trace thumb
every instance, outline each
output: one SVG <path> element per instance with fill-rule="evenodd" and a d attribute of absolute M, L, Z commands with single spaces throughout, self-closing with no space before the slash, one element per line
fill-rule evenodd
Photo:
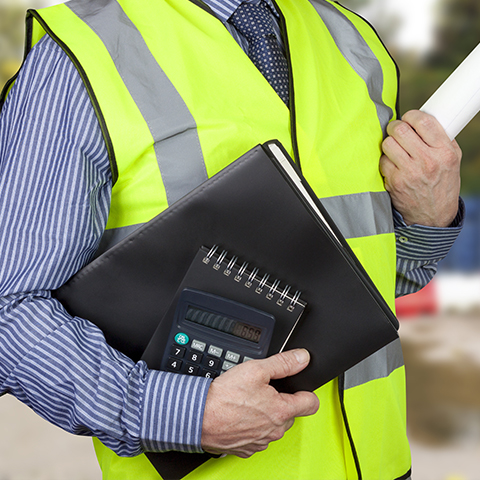
<path fill-rule="evenodd" d="M 264 360 L 261 360 L 265 373 L 269 376 L 270 379 L 279 379 L 295 375 L 304 369 L 310 361 L 310 353 L 305 349 L 295 349 L 274 355 Z"/>

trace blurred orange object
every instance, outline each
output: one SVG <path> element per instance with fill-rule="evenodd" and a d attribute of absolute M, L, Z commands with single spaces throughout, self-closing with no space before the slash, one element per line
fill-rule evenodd
<path fill-rule="evenodd" d="M 396 301 L 396 308 L 397 316 L 401 319 L 406 317 L 409 318 L 421 315 L 436 315 L 439 311 L 439 305 L 435 280 L 433 280 L 422 289 L 416 293 L 398 298 Z"/>

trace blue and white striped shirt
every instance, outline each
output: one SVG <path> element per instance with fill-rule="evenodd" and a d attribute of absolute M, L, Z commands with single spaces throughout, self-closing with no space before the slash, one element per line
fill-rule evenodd
<path fill-rule="evenodd" d="M 107 152 L 95 114 L 81 79 L 67 55 L 47 36 L 38 43 L 29 55 L 0 115 L 0 361 L 0 394 L 11 393 L 49 421 L 70 432 L 81 435 L 94 435 L 120 455 L 132 456 L 145 451 L 181 450 L 199 452 L 204 407 L 210 380 L 149 370 L 143 362 L 135 363 L 107 345 L 101 331 L 87 320 L 70 316 L 50 293 L 91 260 L 97 248 L 107 221 L 111 191 L 111 176 Z M 437 261 L 445 256 L 461 228 L 437 229 L 415 226 L 406 228 L 397 216 L 398 264 L 397 292 L 401 294 L 418 289 L 434 275 Z"/>

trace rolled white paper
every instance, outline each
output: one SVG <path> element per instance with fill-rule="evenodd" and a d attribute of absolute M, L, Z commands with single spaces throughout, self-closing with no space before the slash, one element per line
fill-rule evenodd
<path fill-rule="evenodd" d="M 452 141 L 480 110 L 480 43 L 420 109 L 422 111 L 433 115 L 445 129 Z"/>

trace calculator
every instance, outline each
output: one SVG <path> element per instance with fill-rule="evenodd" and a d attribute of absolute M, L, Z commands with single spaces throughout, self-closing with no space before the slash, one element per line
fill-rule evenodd
<path fill-rule="evenodd" d="M 186 287 L 180 295 L 162 363 L 161 370 L 209 378 L 215 378 L 236 365 L 252 359 L 266 358 L 275 325 L 275 319 L 273 315 L 223 297 Z"/>

